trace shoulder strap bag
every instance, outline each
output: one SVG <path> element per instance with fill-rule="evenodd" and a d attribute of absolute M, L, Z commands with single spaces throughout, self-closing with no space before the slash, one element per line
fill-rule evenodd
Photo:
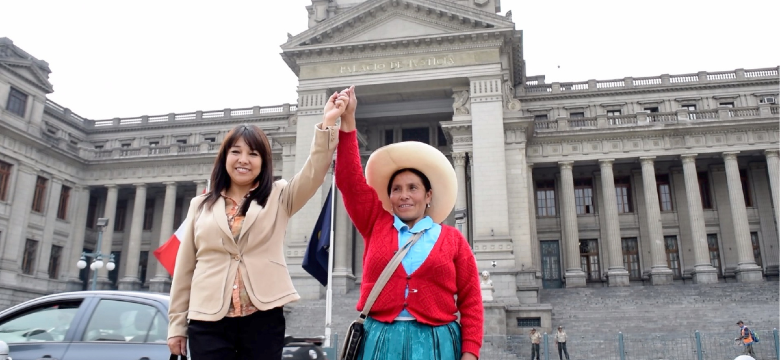
<path fill-rule="evenodd" d="M 417 242 L 422 235 L 424 231 L 420 231 L 412 236 L 403 247 L 399 249 L 382 272 L 372 289 L 368 297 L 361 313 L 357 319 L 350 324 L 346 334 L 341 353 L 340 360 L 356 360 L 360 352 L 360 347 L 364 334 L 364 329 L 363 325 L 368 315 L 373 304 L 396 269 L 413 244 Z"/>

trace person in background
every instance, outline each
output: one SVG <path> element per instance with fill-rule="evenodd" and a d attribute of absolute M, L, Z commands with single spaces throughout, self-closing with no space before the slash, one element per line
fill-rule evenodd
<path fill-rule="evenodd" d="M 453 210 L 457 193 L 457 181 L 453 166 L 439 150 L 419 142 L 402 142 L 386 146 L 374 151 L 367 163 L 364 176 L 357 139 L 355 113 L 357 102 L 353 86 L 341 93 L 349 94 L 349 105 L 342 116 L 335 175 L 347 211 L 358 231 L 363 235 L 365 246 L 363 257 L 364 269 L 357 310 L 362 311 L 373 286 L 395 253 L 415 236 L 419 236 L 378 296 L 364 324 L 365 333 L 358 355 L 361 360 L 476 360 L 479 356 L 483 335 L 483 309 L 479 276 L 474 255 L 467 241 L 456 228 L 441 224 Z M 459 324 L 456 313 L 461 314 Z"/>
<path fill-rule="evenodd" d="M 540 360 L 540 345 L 542 338 L 541 334 L 533 327 L 530 332 L 530 336 L 532 351 L 531 360 Z"/>
<path fill-rule="evenodd" d="M 567 336 L 562 326 L 558 326 L 557 331 L 555 335 L 554 340 L 558 347 L 559 359 L 563 360 L 563 355 L 565 352 L 566 360 L 570 360 L 566 344 Z"/>
<path fill-rule="evenodd" d="M 736 324 L 740 327 L 740 337 L 734 340 L 741 340 L 745 348 L 743 354 L 745 355 L 749 355 L 755 358 L 756 356 L 754 352 L 753 347 L 754 340 L 751 332 L 749 328 L 744 325 L 743 321 L 739 320 Z"/>
<path fill-rule="evenodd" d="M 213 166 L 210 191 L 193 199 L 183 226 L 185 230 L 177 255 L 170 294 L 168 345 L 173 355 L 187 355 L 187 339 L 192 358 L 199 360 L 279 360 L 282 356 L 285 332 L 284 305 L 300 298 L 291 281 L 283 250 L 288 220 L 309 201 L 323 183 L 338 142 L 336 120 L 345 109 L 348 97 L 334 93 L 325 104 L 322 123 L 315 125 L 310 154 L 302 168 L 289 182 L 282 180 L 274 181 L 271 144 L 262 130 L 254 125 L 239 125 L 231 130 L 222 143 Z"/>

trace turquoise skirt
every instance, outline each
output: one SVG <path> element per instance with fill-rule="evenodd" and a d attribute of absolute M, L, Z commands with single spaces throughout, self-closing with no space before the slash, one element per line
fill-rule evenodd
<path fill-rule="evenodd" d="M 444 360 L 461 359 L 461 334 L 459 324 L 455 322 L 440 326 L 433 326 L 422 324 L 416 321 L 395 321 L 389 324 L 377 321 L 369 316 L 364 323 L 365 335 L 363 339 L 359 360 Z"/>

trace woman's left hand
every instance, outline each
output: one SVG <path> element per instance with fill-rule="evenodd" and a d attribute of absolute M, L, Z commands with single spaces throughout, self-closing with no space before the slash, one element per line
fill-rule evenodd
<path fill-rule="evenodd" d="M 324 114 L 323 125 L 324 127 L 333 126 L 336 124 L 336 120 L 342 115 L 346 108 L 349 101 L 349 96 L 346 94 L 342 94 L 335 92 L 328 100 L 324 108 Z"/>

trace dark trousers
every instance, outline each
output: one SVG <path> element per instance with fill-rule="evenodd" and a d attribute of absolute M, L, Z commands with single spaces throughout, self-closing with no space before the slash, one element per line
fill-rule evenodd
<path fill-rule="evenodd" d="M 531 360 L 539 360 L 540 358 L 540 344 L 532 344 L 532 353 Z"/>
<path fill-rule="evenodd" d="M 227 317 L 215 322 L 190 320 L 188 329 L 190 357 L 194 360 L 281 360 L 285 333 L 285 321 L 282 307 L 265 311 L 258 311 L 250 315 L 242 317 Z"/>
<path fill-rule="evenodd" d="M 559 342 L 558 345 L 559 360 L 563 360 L 563 355 L 565 352 L 565 356 L 567 360 L 569 360 L 569 356 L 566 345 L 566 342 Z"/>

